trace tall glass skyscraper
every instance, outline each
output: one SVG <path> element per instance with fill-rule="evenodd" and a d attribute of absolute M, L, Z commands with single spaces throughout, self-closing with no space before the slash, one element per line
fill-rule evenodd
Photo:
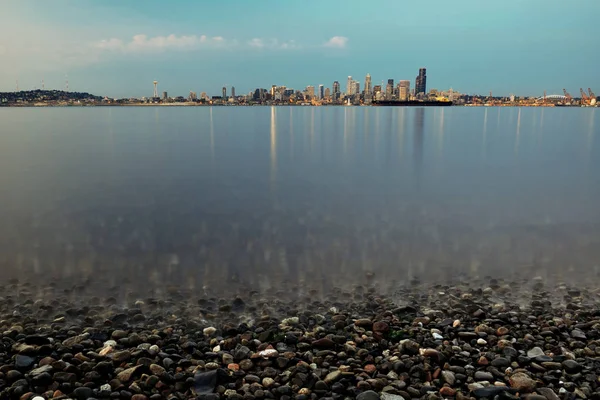
<path fill-rule="evenodd" d="M 415 87 L 415 95 L 417 95 L 421 93 L 425 94 L 426 92 L 426 68 L 420 68 L 419 70 L 419 74 L 416 78 Z"/>
<path fill-rule="evenodd" d="M 364 92 L 365 96 L 370 96 L 372 93 L 371 78 L 370 74 L 367 74 L 365 78 L 364 88 Z"/>

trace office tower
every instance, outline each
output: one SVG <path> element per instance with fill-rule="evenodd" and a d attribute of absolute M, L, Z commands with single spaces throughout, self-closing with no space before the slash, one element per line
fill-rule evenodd
<path fill-rule="evenodd" d="M 331 96 L 330 88 L 326 88 L 324 92 L 324 99 L 329 100 Z"/>
<path fill-rule="evenodd" d="M 231 91 L 231 97 L 234 98 L 235 98 L 235 87 L 232 86 Z"/>
<path fill-rule="evenodd" d="M 333 83 L 332 90 L 332 100 L 334 101 L 338 101 L 340 97 L 340 85 L 338 81 L 334 81 Z"/>
<path fill-rule="evenodd" d="M 168 100 L 168 95 L 166 91 L 164 91 L 163 94 L 162 98 L 164 101 Z"/>
<path fill-rule="evenodd" d="M 348 76 L 347 81 L 347 87 L 346 94 L 349 96 L 353 94 L 352 92 L 354 88 L 352 76 Z"/>
<path fill-rule="evenodd" d="M 401 80 L 399 83 L 399 100 L 404 101 L 410 100 L 409 99 L 410 93 L 410 81 L 408 80 Z"/>
<path fill-rule="evenodd" d="M 422 93 L 425 94 L 426 92 L 426 68 L 420 68 L 419 70 L 419 74 L 416 78 L 415 87 L 415 95 L 417 96 Z"/>
<path fill-rule="evenodd" d="M 310 98 L 314 98 L 315 93 L 315 89 L 314 86 L 310 85 L 306 87 L 305 92 Z"/>
<path fill-rule="evenodd" d="M 370 74 L 367 74 L 365 78 L 364 88 L 364 92 L 365 96 L 370 96 L 372 91 L 371 82 L 371 78 Z"/>
<path fill-rule="evenodd" d="M 394 80 L 392 79 L 388 79 L 386 87 L 386 92 L 385 90 L 387 100 L 391 100 L 393 95 L 394 84 Z"/>
<path fill-rule="evenodd" d="M 357 81 L 353 81 L 354 88 L 353 89 L 353 94 L 355 95 L 360 94 L 360 83 Z"/>
<path fill-rule="evenodd" d="M 227 90 L 225 86 L 222 89 L 222 98 L 225 99 L 227 98 Z"/>
<path fill-rule="evenodd" d="M 318 87 L 318 94 L 320 100 L 321 98 L 321 101 L 324 97 L 324 85 L 320 84 Z"/>

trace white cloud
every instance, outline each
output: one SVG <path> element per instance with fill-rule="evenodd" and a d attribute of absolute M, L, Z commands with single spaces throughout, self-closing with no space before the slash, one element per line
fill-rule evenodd
<path fill-rule="evenodd" d="M 298 49 L 301 47 L 293 40 L 280 42 L 278 39 L 271 38 L 271 39 L 254 38 L 247 42 L 249 47 L 259 49 L 283 50 L 294 49 Z"/>
<path fill-rule="evenodd" d="M 209 37 L 205 35 L 198 36 L 196 35 L 184 35 L 180 36 L 174 35 L 149 37 L 144 34 L 136 34 L 131 40 L 126 42 L 117 38 L 106 39 L 95 43 L 94 47 L 102 50 L 113 51 L 119 51 L 125 53 L 152 52 L 158 52 L 168 50 L 196 50 L 202 47 L 219 46 L 225 45 L 229 42 L 220 36 Z M 230 45 L 236 42 L 231 40 Z"/>
<path fill-rule="evenodd" d="M 348 42 L 348 38 L 343 36 L 335 36 L 331 38 L 328 41 L 323 44 L 324 47 L 337 48 L 345 48 Z"/>

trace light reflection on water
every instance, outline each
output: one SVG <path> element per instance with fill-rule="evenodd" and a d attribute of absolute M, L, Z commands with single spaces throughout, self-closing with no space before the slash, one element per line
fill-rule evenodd
<path fill-rule="evenodd" d="M 30 109 L 0 110 L 4 128 L 0 136 L 0 234 L 1 266 L 7 275 L 38 274 L 90 274 L 101 269 L 144 275 L 151 282 L 184 281 L 191 287 L 203 287 L 207 282 L 237 280 L 255 287 L 287 280 L 329 286 L 342 278 L 349 282 L 361 281 L 370 272 L 383 282 L 419 276 L 443 279 L 464 271 L 478 274 L 539 273 L 576 270 L 564 279 L 574 279 L 597 266 L 600 252 L 600 153 L 596 109 L 384 108 L 329 107 L 157 108 Z"/>

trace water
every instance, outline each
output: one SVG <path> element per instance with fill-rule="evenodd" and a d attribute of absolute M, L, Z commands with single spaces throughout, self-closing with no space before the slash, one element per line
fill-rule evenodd
<path fill-rule="evenodd" d="M 257 289 L 289 282 L 325 290 L 337 285 L 375 280 L 383 290 L 413 278 L 445 280 L 462 275 L 547 275 L 555 272 L 564 280 L 596 274 L 600 256 L 600 111 L 591 109 L 480 108 L 278 107 L 100 107 L 92 108 L 0 109 L 0 266 L 5 279 L 12 277 L 81 279 L 109 273 L 114 284 L 132 280 L 144 285 L 178 284 L 196 288 L 225 288 L 237 281 Z"/>

